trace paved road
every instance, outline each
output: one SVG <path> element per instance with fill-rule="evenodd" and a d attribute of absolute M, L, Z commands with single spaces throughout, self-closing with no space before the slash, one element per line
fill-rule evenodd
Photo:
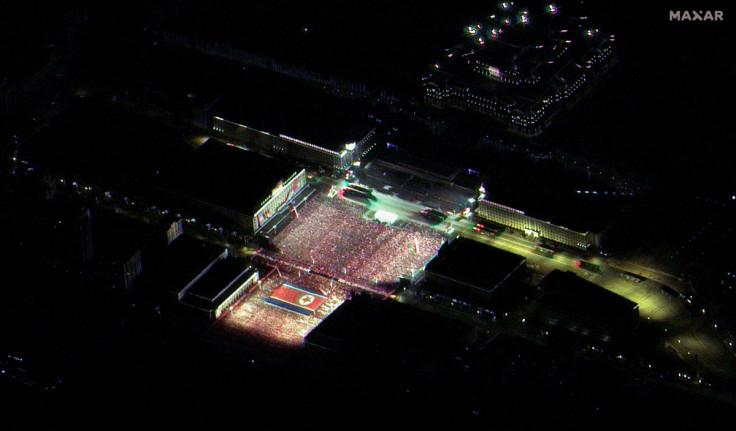
<path fill-rule="evenodd" d="M 596 272 L 576 267 L 574 263 L 582 258 L 582 253 L 578 254 L 572 251 L 556 252 L 552 258 L 542 256 L 534 252 L 533 242 L 523 237 L 510 233 L 492 237 L 471 229 L 477 222 L 455 215 L 438 224 L 430 225 L 418 212 L 426 207 L 417 203 L 408 201 L 374 190 L 375 201 L 369 207 L 375 210 L 382 209 L 396 214 L 401 218 L 433 227 L 442 232 L 447 232 L 447 222 L 453 228 L 452 235 L 459 235 L 526 257 L 529 266 L 537 272 L 545 274 L 554 269 L 573 272 L 590 281 L 639 304 L 640 316 L 668 329 L 668 341 L 684 361 L 697 355 L 704 368 L 715 371 L 722 370 L 724 357 L 730 354 L 711 329 L 704 325 L 701 316 L 691 316 L 680 297 L 670 298 L 663 293 L 658 285 L 665 284 L 682 293 L 691 293 L 691 287 L 674 275 L 638 263 L 602 256 L 596 259 L 602 271 Z M 325 191 L 331 186 L 342 187 L 346 182 L 323 176 L 318 182 L 318 187 Z M 622 276 L 623 270 L 647 279 L 638 283 Z M 682 342 L 671 343 L 678 333 Z"/>

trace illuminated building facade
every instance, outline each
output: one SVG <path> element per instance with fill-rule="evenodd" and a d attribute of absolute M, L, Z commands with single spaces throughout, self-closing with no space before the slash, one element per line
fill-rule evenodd
<path fill-rule="evenodd" d="M 141 250 L 137 249 L 123 265 L 123 271 L 122 271 L 124 287 L 128 292 L 132 291 L 133 282 L 137 276 L 141 273 L 142 269 L 142 259 Z"/>
<path fill-rule="evenodd" d="M 228 311 L 230 306 L 237 302 L 242 297 L 252 291 L 259 281 L 259 273 L 256 268 L 248 264 L 244 259 L 225 257 L 220 258 L 208 267 L 183 289 L 178 294 L 180 303 L 198 310 L 206 315 L 211 320 L 219 319 Z"/>
<path fill-rule="evenodd" d="M 166 232 L 167 238 L 167 244 L 170 244 L 183 233 L 183 223 L 181 219 L 172 222 Z"/>
<path fill-rule="evenodd" d="M 253 232 L 257 232 L 275 215 L 277 211 L 294 198 L 307 184 L 306 177 L 306 171 L 303 169 L 295 173 L 284 183 L 279 183 L 272 193 L 256 211 L 252 218 L 252 226 Z"/>
<path fill-rule="evenodd" d="M 585 250 L 592 246 L 598 246 L 598 236 L 590 232 L 581 233 L 527 215 L 522 211 L 506 206 L 483 199 L 481 199 L 475 212 L 475 214 L 484 219 L 501 225 L 510 227 L 534 236 L 553 241 L 557 243 L 572 247 L 579 249 Z"/>
<path fill-rule="evenodd" d="M 536 9 L 516 8 L 512 2 L 499 3 L 498 9 L 484 22 L 468 26 L 465 30 L 467 38 L 463 43 L 445 51 L 445 55 L 432 66 L 432 73 L 424 79 L 425 101 L 436 106 L 466 109 L 488 115 L 508 125 L 510 129 L 523 134 L 536 135 L 548 125 L 553 115 L 575 102 L 578 96 L 615 63 L 613 47 L 614 37 L 603 35 L 599 29 L 590 25 L 586 16 L 562 16 L 554 6 Z"/>
<path fill-rule="evenodd" d="M 371 149 L 374 144 L 372 140 L 375 134 L 375 129 L 371 129 L 367 134 L 357 141 L 343 144 L 339 148 L 331 149 L 282 134 L 276 135 L 227 120 L 220 117 L 213 117 L 212 129 L 237 144 L 256 151 L 260 151 L 271 155 L 303 160 L 331 169 L 342 171 L 349 167 Z"/>
<path fill-rule="evenodd" d="M 360 158 L 375 145 L 375 122 L 369 119 L 367 109 L 360 104 L 338 98 L 300 80 L 278 76 L 266 71 L 251 69 L 243 72 L 243 81 L 237 92 L 219 98 L 212 108 L 209 128 L 215 137 L 245 148 L 280 158 L 287 158 L 337 171 L 344 171 Z"/>

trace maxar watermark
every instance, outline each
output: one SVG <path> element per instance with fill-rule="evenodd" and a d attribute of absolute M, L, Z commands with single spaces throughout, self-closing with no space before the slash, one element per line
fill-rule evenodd
<path fill-rule="evenodd" d="M 723 21 L 723 11 L 718 10 L 714 11 L 669 11 L 669 21 Z"/>

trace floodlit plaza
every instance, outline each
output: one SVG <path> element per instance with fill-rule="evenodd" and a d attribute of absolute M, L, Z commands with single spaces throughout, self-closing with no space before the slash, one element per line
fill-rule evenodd
<path fill-rule="evenodd" d="M 304 337 L 350 296 L 350 291 L 344 286 L 320 276 L 287 268 L 274 270 L 248 295 L 227 314 L 220 322 L 226 329 L 241 332 L 247 337 L 252 337 L 272 345 L 282 347 L 296 347 L 302 344 Z M 323 293 L 328 298 L 313 313 L 307 314 L 298 313 L 270 304 L 265 301 L 272 293 L 276 289 L 285 282 Z"/>
<path fill-rule="evenodd" d="M 430 228 L 409 222 L 397 227 L 364 218 L 365 207 L 345 199 L 315 195 L 298 212 L 299 216 L 274 238 L 274 244 L 279 252 L 260 251 L 255 254 L 270 267 L 266 275 L 255 289 L 233 308 L 221 322 L 226 327 L 275 345 L 295 347 L 301 345 L 305 336 L 355 292 L 366 291 L 387 296 L 392 292 L 400 276 L 411 276 L 431 259 L 444 242 L 443 236 Z M 325 295 L 327 299 L 311 313 L 302 313 L 265 301 L 284 283 Z"/>
<path fill-rule="evenodd" d="M 371 285 L 389 285 L 395 283 L 400 276 L 411 276 L 432 258 L 445 240 L 442 234 L 428 227 L 409 222 L 396 227 L 361 217 L 365 211 L 365 207 L 348 200 L 337 197 L 331 199 L 321 196 L 314 196 L 299 212 L 299 216 L 273 240 L 280 253 L 275 258 L 300 264 L 313 270 L 334 277 L 350 280 L 358 284 Z"/>

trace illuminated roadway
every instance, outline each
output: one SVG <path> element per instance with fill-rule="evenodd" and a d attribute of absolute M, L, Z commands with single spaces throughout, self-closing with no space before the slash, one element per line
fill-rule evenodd
<path fill-rule="evenodd" d="M 374 190 L 373 194 L 376 199 L 368 206 L 372 210 L 382 209 L 394 213 L 401 218 L 433 227 L 446 234 L 448 222 L 453 230 L 449 235 L 458 235 L 520 255 L 527 259 L 528 266 L 536 272 L 545 274 L 554 269 L 573 272 L 589 281 L 605 288 L 638 304 L 641 318 L 653 321 L 666 330 L 668 335 L 664 345 L 684 361 L 697 355 L 700 364 L 711 371 L 722 372 L 725 356 L 730 354 L 713 331 L 708 328 L 700 316 L 691 316 L 681 297 L 670 298 L 661 291 L 658 284 L 666 284 L 681 293 L 690 293 L 691 288 L 675 276 L 637 263 L 604 256 L 593 258 L 601 268 L 601 272 L 593 272 L 573 265 L 581 256 L 569 251 L 557 251 L 552 258 L 539 255 L 534 250 L 534 242 L 511 233 L 490 237 L 487 232 L 477 232 L 472 229 L 477 222 L 454 215 L 439 223 L 430 224 L 419 213 L 426 206 Z M 325 192 L 329 186 L 340 187 L 346 185 L 345 181 L 322 176 L 316 185 Z M 620 271 L 628 271 L 647 279 L 637 283 L 625 278 Z"/>

